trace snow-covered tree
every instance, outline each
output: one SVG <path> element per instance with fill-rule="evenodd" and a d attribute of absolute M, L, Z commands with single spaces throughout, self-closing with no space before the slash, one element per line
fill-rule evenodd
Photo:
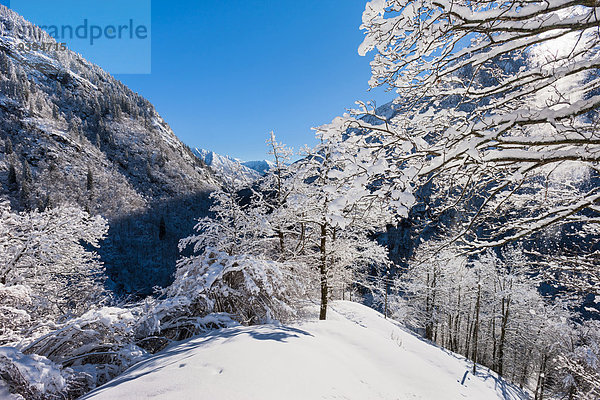
<path fill-rule="evenodd" d="M 359 50 L 362 55 L 374 50 L 371 86 L 387 86 L 398 94 L 394 104 L 380 111 L 363 104 L 350 115 L 334 121 L 335 128 L 350 137 L 371 137 L 362 147 L 388 161 L 388 178 L 394 181 L 433 182 L 440 199 L 446 200 L 442 209 L 465 211 L 455 230 L 458 239 L 479 250 L 521 239 L 553 227 L 569 226 L 581 233 L 598 232 L 598 179 L 600 147 L 597 125 L 597 110 L 600 105 L 597 55 L 599 48 L 597 7 L 593 2 L 533 1 L 525 3 L 501 1 L 375 0 L 367 3 L 362 25 L 367 35 Z M 580 283 L 598 279 L 593 267 L 595 258 L 589 250 L 576 271 Z M 565 183 L 556 171 L 582 170 L 585 181 Z"/>
<path fill-rule="evenodd" d="M 294 219 L 301 227 L 301 233 L 304 262 L 318 271 L 320 286 L 320 319 L 326 319 L 327 307 L 332 280 L 335 280 L 343 292 L 347 286 L 354 283 L 354 274 L 359 271 L 362 263 L 363 270 L 369 267 L 386 268 L 388 264 L 387 253 L 383 248 L 368 237 L 376 231 L 395 221 L 390 210 L 390 203 L 380 188 L 372 187 L 362 173 L 363 168 L 373 169 L 373 160 L 365 161 L 364 154 L 356 155 L 361 149 L 351 140 L 342 140 L 341 135 L 336 136 L 336 130 L 326 126 L 319 129 L 318 134 L 322 142 L 314 148 L 306 150 L 303 160 L 296 163 L 294 173 L 296 185 L 296 191 L 288 197 L 287 206 Z M 385 167 L 376 163 L 375 168 L 383 171 Z"/>
<path fill-rule="evenodd" d="M 3 201 L 0 205 L 0 287 L 1 296 L 7 300 L 2 306 L 11 308 L 11 313 L 22 314 L 18 309 L 27 314 L 21 316 L 36 321 L 55 320 L 81 314 L 87 310 L 91 304 L 95 304 L 103 298 L 102 277 L 102 265 L 92 248 L 97 247 L 107 232 L 107 222 L 99 216 L 93 217 L 76 207 L 59 207 L 42 212 L 34 211 L 23 213 L 12 212 L 8 203 Z M 18 328 L 27 328 L 26 323 Z"/>
<path fill-rule="evenodd" d="M 302 160 L 288 166 L 291 151 L 276 141 L 273 132 L 267 142 L 275 159 L 274 165 L 255 189 L 250 188 L 242 199 L 241 192 L 221 190 L 212 194 L 211 216 L 201 219 L 196 228 L 198 233 L 182 240 L 179 248 L 193 247 L 194 255 L 180 259 L 177 273 L 204 275 L 216 256 L 225 267 L 233 262 L 237 266 L 229 272 L 224 272 L 216 282 L 199 285 L 209 298 L 224 298 L 217 302 L 204 301 L 205 305 L 200 308 L 206 311 L 217 310 L 244 315 L 245 320 L 254 321 L 286 314 L 257 309 L 251 300 L 255 295 L 251 286 L 260 288 L 261 304 L 265 305 L 269 285 L 275 284 L 288 289 L 268 295 L 279 302 L 293 301 L 300 294 L 318 287 L 321 307 L 320 318 L 326 319 L 327 303 L 334 289 L 342 296 L 355 285 L 372 286 L 365 277 L 374 269 L 385 269 L 389 264 L 386 249 L 375 242 L 371 236 L 378 229 L 393 221 L 388 194 L 379 188 L 369 187 L 369 181 L 359 174 L 362 168 L 374 169 L 364 153 L 358 161 L 355 152 L 361 149 L 352 141 L 341 141 L 331 135 L 323 134 L 329 129 L 324 127 L 320 129 L 321 144 L 304 152 Z M 268 274 L 282 281 L 259 284 L 255 278 L 263 275 L 265 270 L 280 271 Z M 233 289 L 240 295 L 239 301 L 233 295 L 225 299 Z M 375 166 L 377 173 L 385 173 L 383 166 Z M 246 278 L 230 280 L 235 274 Z"/>
<path fill-rule="evenodd" d="M 224 312 L 236 316 L 241 322 L 254 323 L 288 318 L 296 312 L 292 305 L 303 293 L 303 267 L 294 260 L 282 261 L 279 232 L 284 228 L 272 220 L 281 206 L 273 199 L 264 199 L 271 194 L 256 193 L 244 199 L 239 193 L 220 190 L 211 194 L 212 204 L 209 217 L 202 218 L 196 226 L 197 233 L 181 240 L 180 250 L 191 248 L 193 254 L 179 259 L 174 282 L 163 292 L 167 299 L 164 304 L 172 304 L 174 314 L 191 321 L 213 312 Z"/>
<path fill-rule="evenodd" d="M 266 210 L 262 204 L 247 199 L 243 199 L 238 192 L 233 192 L 225 190 L 214 191 L 210 196 L 212 203 L 209 217 L 201 218 L 195 228 L 198 233 L 182 240 L 179 246 L 181 251 L 189 246 L 193 246 L 194 252 L 198 254 L 208 248 L 231 255 L 248 254 L 264 254 L 266 250 L 266 243 L 271 228 L 266 217 Z"/>
<path fill-rule="evenodd" d="M 474 257 L 461 255 L 460 248 L 449 246 L 440 251 L 442 244 L 436 241 L 429 241 L 420 246 L 406 273 L 396 280 L 405 301 L 399 302 L 405 310 L 394 310 L 396 314 L 403 314 L 408 325 L 429 339 L 476 362 L 492 369 L 514 383 L 540 393 L 544 390 L 555 393 L 568 392 L 573 385 L 590 389 L 589 378 L 595 376 L 594 351 L 596 340 L 586 333 L 585 339 L 578 339 L 578 327 L 571 321 L 572 313 L 563 301 L 546 299 L 538 292 L 539 279 L 531 273 L 530 266 L 520 247 L 507 248 L 500 257 L 492 250 Z M 582 355 L 587 353 L 592 361 L 583 363 Z M 582 346 L 578 357 L 574 356 L 578 344 Z"/>
<path fill-rule="evenodd" d="M 269 154 L 273 156 L 274 166 L 268 170 L 265 176 L 260 182 L 260 193 L 256 193 L 257 198 L 253 199 L 264 203 L 266 212 L 269 214 L 269 220 L 276 236 L 277 244 L 277 249 L 281 259 L 286 259 L 294 250 L 289 242 L 289 234 L 288 229 L 293 228 L 294 224 L 291 224 L 286 214 L 286 203 L 289 197 L 294 191 L 295 184 L 296 180 L 291 175 L 291 171 L 289 165 L 293 150 L 282 143 L 277 142 L 274 132 L 272 130 L 266 144 L 269 146 Z"/>
<path fill-rule="evenodd" d="M 564 344 L 566 348 L 550 361 L 552 365 L 555 382 L 555 390 L 557 389 L 570 398 L 580 400 L 600 397 L 600 323 L 596 320 L 588 320 L 572 329 L 570 340 Z"/>

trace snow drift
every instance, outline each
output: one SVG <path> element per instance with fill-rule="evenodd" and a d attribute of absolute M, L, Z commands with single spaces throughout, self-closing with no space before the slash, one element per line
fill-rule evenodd
<path fill-rule="evenodd" d="M 310 320 L 290 326 L 273 325 L 239 326 L 223 329 L 173 345 L 155 356 L 134 366 L 119 377 L 89 394 L 84 399 L 212 399 L 352 399 L 528 399 L 527 394 L 497 377 L 495 373 L 481 367 L 475 377 L 471 372 L 472 364 L 462 357 L 437 347 L 408 332 L 399 323 L 384 319 L 382 314 L 356 303 L 338 301 L 331 308 L 329 321 Z"/>

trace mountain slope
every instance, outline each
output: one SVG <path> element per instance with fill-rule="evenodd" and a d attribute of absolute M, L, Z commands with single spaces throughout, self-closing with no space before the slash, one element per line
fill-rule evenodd
<path fill-rule="evenodd" d="M 180 141 L 150 103 L 102 70 L 72 51 L 31 51 L 18 46 L 28 42 L 55 42 L 47 34 L 0 4 L 0 197 L 10 199 L 13 208 L 20 210 L 51 207 L 62 203 L 75 203 L 95 214 L 101 214 L 109 219 L 111 230 L 101 254 L 107 265 L 115 286 L 127 292 L 149 292 L 154 285 L 164 285 L 169 282 L 177 252 L 177 240 L 191 232 L 196 217 L 206 214 L 208 193 L 221 184 L 211 171 Z M 166 227 L 166 233 L 160 234 L 161 226 Z"/>
<path fill-rule="evenodd" d="M 290 327 L 273 325 L 228 328 L 178 344 L 131 368 L 118 378 L 88 395 L 84 399 L 145 399 L 156 395 L 163 399 L 320 399 L 344 398 L 348 399 L 528 399 L 526 394 L 484 369 L 475 376 L 470 373 L 471 365 L 461 357 L 436 347 L 409 333 L 397 323 L 383 318 L 380 313 L 359 304 L 341 301 L 333 303 L 330 320 L 304 322 Z"/>

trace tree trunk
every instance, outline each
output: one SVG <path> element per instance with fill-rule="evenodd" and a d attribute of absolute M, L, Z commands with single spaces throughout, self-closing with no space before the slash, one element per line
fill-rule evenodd
<path fill-rule="evenodd" d="M 388 309 L 388 284 L 386 281 L 385 287 L 385 291 L 384 310 L 384 319 L 387 319 Z"/>
<path fill-rule="evenodd" d="M 327 268 L 326 246 L 327 228 L 327 224 L 323 223 L 321 226 L 321 235 L 320 246 L 321 260 L 320 267 L 321 289 L 321 296 L 320 315 L 319 320 L 326 320 L 328 296 Z"/>
<path fill-rule="evenodd" d="M 454 323 L 454 346 L 455 352 L 459 352 L 460 351 L 459 346 L 459 332 L 460 324 L 461 296 L 461 289 L 459 286 L 458 291 L 458 297 L 457 302 L 456 315 Z"/>
<path fill-rule="evenodd" d="M 472 325 L 473 325 L 470 319 L 471 318 L 471 314 L 469 313 L 467 317 L 466 327 L 465 344 L 465 349 L 464 356 L 468 358 L 469 356 L 471 343 L 472 333 Z"/>
<path fill-rule="evenodd" d="M 498 346 L 498 350 L 497 354 L 498 360 L 498 367 L 497 371 L 499 375 L 503 375 L 504 349 L 508 318 L 509 318 L 509 312 L 511 299 L 510 297 L 506 299 L 502 298 L 502 320 L 500 336 Z"/>
<path fill-rule="evenodd" d="M 492 320 L 491 318 L 492 324 L 491 332 L 492 338 L 492 368 L 494 371 L 498 371 L 497 352 L 497 348 L 496 325 L 496 317 L 495 302 L 494 305 L 492 313 Z"/>
<path fill-rule="evenodd" d="M 449 349 L 453 352 L 457 352 L 456 351 L 454 347 L 454 340 L 452 332 L 453 332 L 453 318 L 451 313 L 449 313 L 448 318 L 447 341 L 448 340 L 446 347 L 451 348 Z"/>
<path fill-rule="evenodd" d="M 482 285 L 478 284 L 478 288 L 476 304 L 475 309 L 475 316 L 473 332 L 473 351 L 472 355 L 473 365 L 473 374 L 477 373 L 476 372 L 476 367 L 478 352 L 479 319 L 480 305 L 481 290 L 481 286 Z"/>
<path fill-rule="evenodd" d="M 436 273 L 435 269 L 432 273 L 431 282 L 430 280 L 430 276 L 431 275 L 427 274 L 427 283 L 428 291 L 426 301 L 426 314 L 425 337 L 429 340 L 433 340 L 434 327 L 433 324 L 433 313 L 435 305 L 435 299 L 436 277 Z"/>
<path fill-rule="evenodd" d="M 545 377 L 546 361 L 546 355 L 543 355 L 542 358 L 539 371 L 537 383 L 535 391 L 535 400 L 542 400 L 543 398 L 543 390 Z"/>
<path fill-rule="evenodd" d="M 523 361 L 523 365 L 522 372 L 519 385 L 521 389 L 524 387 L 527 382 L 528 370 L 528 364 L 529 366 L 528 360 L 530 359 L 532 351 L 530 348 L 525 358 Z"/>
<path fill-rule="evenodd" d="M 284 235 L 283 230 L 280 226 L 278 230 L 277 229 L 277 234 L 279 238 L 280 252 L 283 259 L 285 251 L 284 240 Z"/>

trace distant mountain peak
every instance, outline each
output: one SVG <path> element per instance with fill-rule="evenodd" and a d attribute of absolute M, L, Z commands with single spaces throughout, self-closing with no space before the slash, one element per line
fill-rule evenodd
<path fill-rule="evenodd" d="M 226 184 L 236 187 L 250 186 L 255 181 L 261 177 L 261 174 L 257 171 L 245 165 L 238 159 L 225 155 L 221 155 L 210 150 L 196 148 L 193 152 L 201 160 Z"/>
<path fill-rule="evenodd" d="M 258 172 L 259 174 L 264 176 L 268 171 L 269 170 L 275 166 L 275 165 L 272 161 L 266 160 L 260 160 L 258 161 L 252 161 L 242 162 L 242 166 L 243 165 L 249 168 Z"/>

